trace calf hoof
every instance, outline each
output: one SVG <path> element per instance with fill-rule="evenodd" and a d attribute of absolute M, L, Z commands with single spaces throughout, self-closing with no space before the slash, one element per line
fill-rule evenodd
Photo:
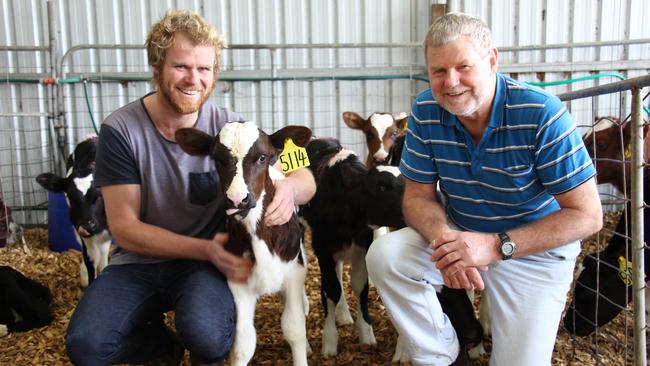
<path fill-rule="evenodd" d="M 402 338 L 398 336 L 398 338 L 394 355 L 392 359 L 392 363 L 406 363 L 410 361 L 410 357 L 406 349 L 402 343 L 401 339 Z"/>
<path fill-rule="evenodd" d="M 337 348 L 336 344 L 332 345 L 325 342 L 323 342 L 321 352 L 323 358 L 327 358 L 336 356 L 337 354 Z"/>
<path fill-rule="evenodd" d="M 84 289 L 88 287 L 89 283 L 89 278 L 88 273 L 84 264 L 82 260 L 80 271 L 80 285 L 82 289 Z"/>
<path fill-rule="evenodd" d="M 354 323 L 354 321 L 347 305 L 345 302 L 345 306 L 337 306 L 336 309 L 336 323 L 339 325 L 349 325 Z"/>
<path fill-rule="evenodd" d="M 8 329 L 6 325 L 2 324 L 0 324 L 0 337 L 4 337 L 4 336 L 8 335 Z"/>
<path fill-rule="evenodd" d="M 361 344 L 376 345 L 377 343 L 372 326 L 368 324 L 363 321 L 359 321 L 357 324 L 357 330 L 359 338 Z"/>
<path fill-rule="evenodd" d="M 467 351 L 467 353 L 469 357 L 469 359 L 474 360 L 481 358 L 485 353 L 486 355 L 486 351 L 484 347 L 483 342 L 481 342 L 476 346 L 475 346 Z"/>

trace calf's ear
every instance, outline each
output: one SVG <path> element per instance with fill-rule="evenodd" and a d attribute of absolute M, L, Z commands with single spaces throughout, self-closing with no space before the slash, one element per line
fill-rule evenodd
<path fill-rule="evenodd" d="M 276 149 L 282 150 L 286 139 L 290 137 L 297 146 L 305 147 L 311 138 L 312 132 L 309 128 L 302 126 L 286 126 L 269 136 L 272 144 Z"/>
<path fill-rule="evenodd" d="M 185 152 L 191 155 L 208 155 L 210 151 L 210 148 L 215 138 L 212 136 L 200 130 L 193 128 L 181 128 L 175 132 L 175 140 Z"/>
<path fill-rule="evenodd" d="M 42 173 L 36 177 L 36 181 L 44 188 L 49 191 L 56 192 L 64 192 L 67 187 L 67 180 L 52 173 Z"/>
<path fill-rule="evenodd" d="M 408 116 L 407 114 L 403 114 L 405 115 L 401 118 L 395 120 L 395 123 L 397 127 L 400 131 L 404 131 L 407 126 L 408 122 Z"/>
<path fill-rule="evenodd" d="M 347 126 L 353 129 L 363 130 L 366 127 L 370 125 L 369 122 L 362 117 L 358 114 L 354 112 L 346 111 L 348 112 L 343 112 L 342 117 L 344 121 Z"/>

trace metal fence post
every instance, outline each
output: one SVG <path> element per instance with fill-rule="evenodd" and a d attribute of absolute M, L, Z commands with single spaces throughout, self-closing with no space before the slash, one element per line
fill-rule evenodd
<path fill-rule="evenodd" d="M 644 144 L 641 88 L 637 86 L 632 86 L 632 122 L 631 148 L 632 152 L 631 161 L 631 177 L 632 181 L 631 190 L 632 222 L 632 259 L 634 267 L 633 282 L 634 336 L 635 366 L 647 366 L 646 343 L 645 295 L 644 246 L 644 208 L 645 204 L 643 195 L 644 155 Z"/>

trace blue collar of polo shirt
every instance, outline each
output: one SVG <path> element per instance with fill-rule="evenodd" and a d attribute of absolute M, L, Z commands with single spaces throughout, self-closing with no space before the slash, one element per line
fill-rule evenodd
<path fill-rule="evenodd" d="M 507 90 L 505 77 L 501 73 L 496 73 L 496 85 L 495 96 L 493 101 L 489 124 L 489 128 L 505 127 L 506 123 L 504 116 L 504 111 L 506 103 L 506 94 Z"/>

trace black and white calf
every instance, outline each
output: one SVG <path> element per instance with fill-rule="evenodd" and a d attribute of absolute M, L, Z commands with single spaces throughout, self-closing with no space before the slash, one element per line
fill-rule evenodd
<path fill-rule="evenodd" d="M 13 332 L 21 332 L 44 326 L 50 323 L 53 318 L 50 306 L 52 298 L 49 288 L 25 276 L 17 270 L 7 266 L 0 266 L 0 337 L 1 337 Z"/>
<path fill-rule="evenodd" d="M 631 211 L 631 205 L 629 201 L 625 212 L 620 218 L 614 233 L 605 249 L 597 253 L 589 253 L 584 259 L 579 268 L 579 275 L 576 281 L 573 299 L 564 318 L 564 326 L 570 332 L 579 336 L 587 336 L 594 332 L 596 328 L 606 324 L 616 317 L 633 300 L 631 273 L 627 269 L 628 262 L 632 261 L 630 236 L 632 222 Z M 644 257 L 646 284 L 645 295 L 646 315 L 650 310 L 650 250 L 645 243 Z M 647 204 L 650 199 L 650 169 L 645 169 L 644 176 L 644 200 Z M 650 210 L 644 207 L 644 242 L 649 237 L 650 227 Z"/>
<path fill-rule="evenodd" d="M 99 188 L 94 185 L 94 178 L 96 143 L 96 137 L 91 137 L 79 143 L 66 161 L 67 172 L 65 177 L 60 177 L 53 173 L 43 173 L 36 177 L 37 182 L 46 189 L 53 192 L 64 192 L 69 208 L 71 222 L 74 227 L 77 239 L 82 249 L 83 259 L 80 271 L 80 282 L 82 287 L 87 287 L 107 265 L 111 242 L 106 219 L 103 200 Z"/>
<path fill-rule="evenodd" d="M 195 129 L 181 129 L 176 132 L 176 140 L 184 151 L 192 155 L 208 155 L 214 160 L 219 176 L 223 195 L 226 200 L 226 212 L 229 216 L 227 226 L 230 238 L 225 248 L 234 254 L 250 256 L 254 261 L 252 275 L 246 283 L 228 282 L 236 303 L 237 317 L 235 341 L 231 353 L 231 365 L 246 365 L 253 356 L 256 345 L 256 332 L 253 321 L 256 302 L 259 296 L 282 291 L 285 305 L 281 322 L 284 336 L 291 346 L 294 365 L 307 365 L 307 354 L 309 346 L 307 341 L 305 319 L 308 309 L 304 286 L 306 271 L 306 256 L 302 241 L 302 232 L 297 216 L 293 215 L 288 223 L 278 226 L 266 226 L 263 221 L 265 209 L 273 198 L 275 191 L 273 180 L 284 177 L 272 165 L 277 159 L 287 138 L 291 138 L 297 146 L 305 146 L 312 133 L 307 127 L 288 126 L 268 136 L 252 122 L 227 123 L 216 137 Z"/>
<path fill-rule="evenodd" d="M 401 213 L 401 200 L 404 188 L 403 178 L 397 173 L 395 167 L 380 167 L 369 170 L 353 152 L 343 148 L 336 139 L 315 139 L 308 144 L 307 150 L 312 170 L 316 179 L 317 191 L 311 201 L 300 208 L 300 215 L 307 221 L 312 233 L 312 246 L 320 266 L 321 278 L 321 299 L 326 317 L 323 327 L 321 352 L 324 357 L 336 355 L 338 339 L 336 324 L 349 324 L 353 322 L 342 288 L 342 269 L 344 260 L 351 262 L 351 286 L 358 299 L 358 307 L 356 327 L 361 344 L 376 344 L 375 338 L 368 309 L 368 278 L 365 260 L 365 255 L 373 239 L 372 227 L 380 226 L 403 227 L 404 223 Z"/>
<path fill-rule="evenodd" d="M 354 112 L 343 112 L 342 117 L 348 127 L 362 131 L 365 135 L 368 152 L 366 165 L 369 169 L 385 166 L 399 166 L 407 127 L 408 116 L 405 112 L 394 115 L 387 113 L 373 113 L 366 119 Z M 448 316 L 456 331 L 461 346 L 467 349 L 470 358 L 477 359 L 486 352 L 483 346 L 483 335 L 489 335 L 490 329 L 489 302 L 486 295 L 481 298 L 480 309 L 480 322 L 475 318 L 472 302 L 474 295 L 473 291 L 468 293 L 460 289 L 450 289 L 444 286 L 442 291 L 438 295 L 443 310 Z M 406 362 L 410 360 L 399 338 L 393 360 L 395 362 Z M 375 236 L 386 232 L 385 227 L 375 232 Z"/>

